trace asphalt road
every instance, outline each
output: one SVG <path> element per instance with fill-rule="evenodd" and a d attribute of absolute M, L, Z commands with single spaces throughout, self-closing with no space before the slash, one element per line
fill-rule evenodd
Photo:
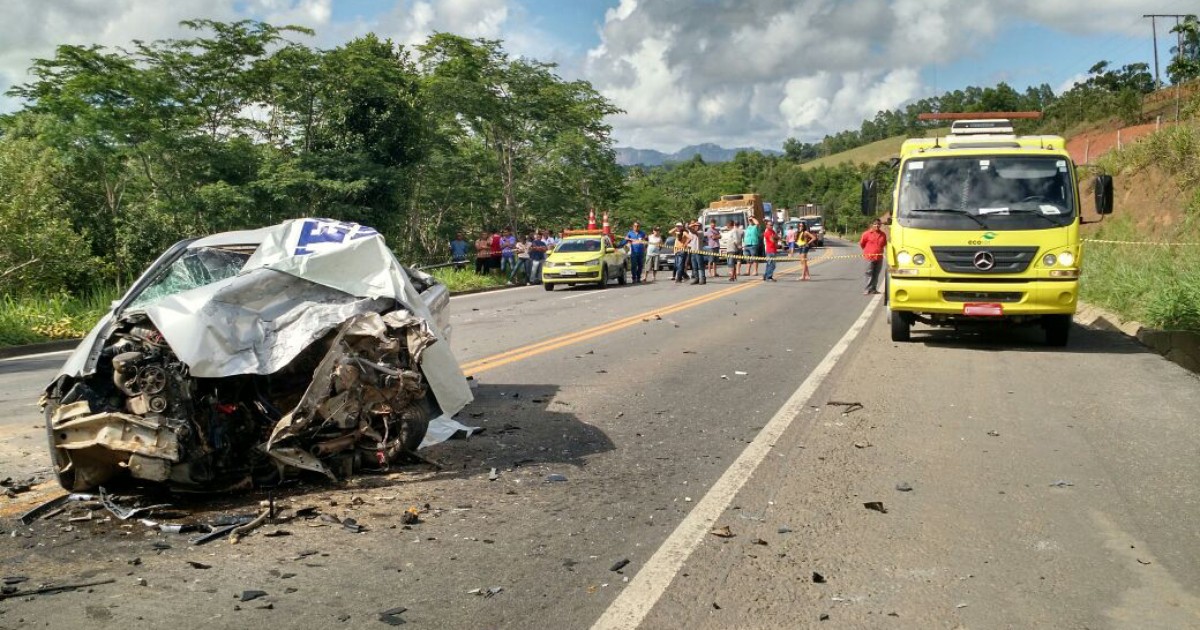
<path fill-rule="evenodd" d="M 704 287 L 669 283 L 547 293 L 537 286 L 452 299 L 455 353 L 480 385 L 460 420 L 487 428 L 483 435 L 430 448 L 426 455 L 446 465 L 288 493 L 280 504 L 358 520 L 368 530 L 357 535 L 319 517 L 266 527 L 237 544 L 188 545 L 186 536 L 151 532 L 136 523 L 41 521 L 28 528 L 0 520 L 0 574 L 29 576 L 31 583 L 113 578 L 116 582 L 81 591 L 0 601 L 0 628 L 37 625 L 245 627 L 381 627 L 378 612 L 400 606 L 409 625 L 453 628 L 762 627 L 841 627 L 996 627 L 1179 628 L 1200 626 L 1200 549 L 1193 524 L 1200 511 L 1200 434 L 1192 425 L 1200 399 L 1198 378 L 1115 334 L 1079 330 L 1066 350 L 1042 348 L 1035 333 L 959 336 L 916 329 L 913 344 L 891 344 L 878 300 L 861 295 L 859 262 L 839 259 L 814 266 L 811 283 L 781 273 L 778 283 L 711 281 Z M 29 402 L 62 358 L 0 361 L 1 478 L 28 469 L 41 452 L 40 421 Z M 256 512 L 261 494 L 188 504 L 197 516 Z M 420 524 L 404 526 L 399 513 L 410 505 L 422 509 Z M 266 591 L 258 600 L 239 602 L 244 590 Z M 0 514 L 12 515 L 19 503 L 0 500 Z M 730 538 L 708 533 L 728 525 Z M 863 507 L 881 501 L 887 514 Z"/>

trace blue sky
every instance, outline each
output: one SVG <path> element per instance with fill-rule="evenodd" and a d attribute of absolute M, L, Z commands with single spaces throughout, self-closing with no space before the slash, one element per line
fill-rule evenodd
<path fill-rule="evenodd" d="M 197 17 L 225 20 L 245 18 L 306 25 L 318 31 L 313 46 L 331 47 L 370 30 L 409 46 L 436 30 L 503 40 L 509 53 L 558 62 L 564 77 L 587 79 L 626 112 L 611 119 L 617 144 L 672 151 L 686 144 L 713 142 L 727 146 L 779 147 L 787 136 L 811 141 L 858 124 L 878 111 L 947 90 L 1006 81 L 1019 90 L 1045 82 L 1058 91 L 1102 58 L 1116 66 L 1153 60 L 1149 24 L 1142 13 L 1179 13 L 1200 8 L 1193 0 L 990 0 L 983 2 L 956 0 L 171 0 L 33 0 L 8 4 L 6 20 L 0 23 L 0 90 L 24 80 L 30 58 L 50 55 L 58 43 L 125 45 L 129 40 L 179 36 L 178 20 Z M 1172 23 L 1159 21 L 1160 55 L 1164 76 L 1174 38 L 1167 33 Z M 3 96 L 0 111 L 13 111 L 20 103 Z"/>

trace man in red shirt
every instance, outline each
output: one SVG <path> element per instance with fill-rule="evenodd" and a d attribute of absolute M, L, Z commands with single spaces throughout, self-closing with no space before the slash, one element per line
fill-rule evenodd
<path fill-rule="evenodd" d="M 763 242 L 767 259 L 763 277 L 763 281 L 776 281 L 774 274 L 776 267 L 774 259 L 778 251 L 778 240 L 777 235 L 771 222 L 764 222 Z"/>
<path fill-rule="evenodd" d="M 879 294 L 876 288 L 883 262 L 883 255 L 887 242 L 887 236 L 881 229 L 881 219 L 875 219 L 872 223 L 870 229 L 863 233 L 860 239 L 860 246 L 863 251 L 863 256 L 867 263 L 866 275 L 868 279 L 863 295 Z"/>

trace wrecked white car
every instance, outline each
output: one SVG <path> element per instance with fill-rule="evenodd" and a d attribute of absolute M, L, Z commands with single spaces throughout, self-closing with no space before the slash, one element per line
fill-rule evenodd
<path fill-rule="evenodd" d="M 448 290 L 429 275 L 401 266 L 378 233 L 366 226 L 319 219 L 301 219 L 258 230 L 226 233 L 178 243 L 160 257 L 83 340 L 46 391 L 43 402 L 52 458 L 60 483 L 69 490 L 87 490 L 125 475 L 182 489 L 213 491 L 274 483 L 311 471 L 335 479 L 367 471 L 381 471 L 423 444 L 432 419 L 442 439 L 461 426 L 449 419 L 471 400 L 470 389 L 448 345 Z"/>

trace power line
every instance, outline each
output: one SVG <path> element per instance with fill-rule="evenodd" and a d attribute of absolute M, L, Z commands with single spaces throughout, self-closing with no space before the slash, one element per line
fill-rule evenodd
<path fill-rule="evenodd" d="M 1185 18 L 1193 14 L 1143 14 L 1142 18 L 1150 18 L 1152 26 L 1152 34 L 1154 50 L 1155 85 L 1156 89 L 1162 87 L 1159 68 L 1156 20 L 1158 18 L 1174 18 L 1177 28 L 1181 18 Z M 1182 33 L 1177 31 L 1177 40 L 1178 42 L 1176 50 L 1178 55 L 1182 53 Z"/>

